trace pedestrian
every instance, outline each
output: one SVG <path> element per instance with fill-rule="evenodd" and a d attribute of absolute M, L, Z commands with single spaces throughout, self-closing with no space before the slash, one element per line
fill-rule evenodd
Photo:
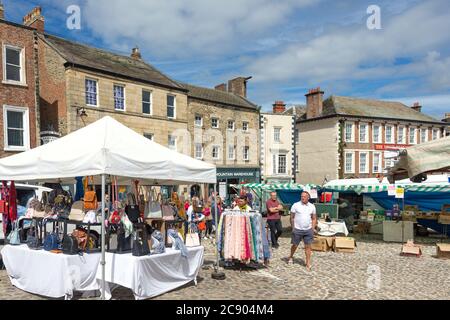
<path fill-rule="evenodd" d="M 200 241 L 201 243 L 201 236 L 202 234 L 205 217 L 201 212 L 196 212 L 199 207 L 200 209 L 200 199 L 197 197 L 193 197 L 192 200 L 192 205 L 189 206 L 187 213 L 187 218 L 188 220 L 186 221 L 187 227 L 185 232 L 188 233 L 188 230 L 191 230 L 197 233 L 198 233 Z"/>
<path fill-rule="evenodd" d="M 214 233 L 216 230 L 221 217 L 221 215 L 224 209 L 224 205 L 220 196 L 217 196 L 216 199 L 217 199 L 217 203 L 212 203 L 211 207 L 212 227 L 212 232 Z M 216 219 L 216 204 L 217 206 L 217 222 Z"/>
<path fill-rule="evenodd" d="M 240 196 L 237 201 L 237 205 L 235 206 L 233 210 L 239 210 L 242 212 L 248 212 L 252 210 L 252 208 L 248 205 L 247 201 L 247 197 L 244 195 L 242 196 Z"/>
<path fill-rule="evenodd" d="M 302 192 L 301 197 L 301 201 L 294 204 L 291 209 L 291 225 L 293 230 L 292 235 L 292 244 L 290 257 L 288 259 L 288 264 L 293 264 L 293 257 L 301 241 L 303 240 L 305 246 L 306 262 L 306 267 L 309 272 L 311 269 L 311 256 L 312 250 L 311 245 L 312 245 L 317 224 L 316 210 L 315 205 L 309 202 L 310 196 L 308 192 Z"/>
<path fill-rule="evenodd" d="M 185 203 L 184 201 L 184 206 L 185 212 L 187 212 L 190 206 L 190 203 L 188 199 L 186 199 Z"/>
<path fill-rule="evenodd" d="M 251 207 L 253 207 L 253 195 L 250 190 L 251 189 L 247 189 L 247 193 L 246 194 L 248 205 Z"/>
<path fill-rule="evenodd" d="M 203 210 L 203 214 L 205 217 L 206 228 L 205 233 L 205 239 L 209 239 L 211 237 L 212 231 L 213 220 L 211 212 L 211 202 L 212 201 L 208 200 Z"/>
<path fill-rule="evenodd" d="M 269 226 L 271 235 L 272 247 L 275 248 L 279 248 L 278 240 L 282 233 L 282 225 L 280 213 L 283 209 L 283 206 L 278 202 L 277 197 L 277 193 L 271 191 L 270 198 L 266 203 L 267 213 L 267 222 Z"/>

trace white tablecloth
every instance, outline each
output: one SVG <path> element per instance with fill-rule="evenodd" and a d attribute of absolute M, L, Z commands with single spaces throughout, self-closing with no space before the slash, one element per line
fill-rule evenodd
<path fill-rule="evenodd" d="M 106 271 L 107 293 L 106 298 L 110 297 L 109 292 L 117 285 L 123 286 L 132 290 L 136 300 L 146 299 L 157 296 L 175 289 L 196 280 L 198 274 L 203 263 L 204 255 L 204 246 L 198 246 L 200 247 L 188 248 L 188 258 L 182 257 L 180 251 L 167 248 L 166 253 L 148 256 L 135 257 L 130 254 L 122 254 L 106 253 Z M 101 266 L 98 267 L 97 277 L 98 281 L 102 279 L 102 273 Z"/>
<path fill-rule="evenodd" d="M 346 235 L 347 237 L 349 233 L 345 223 L 343 222 L 329 222 L 331 223 L 325 222 L 318 222 L 318 227 L 320 228 L 319 235 L 325 232 L 325 233 L 329 232 L 334 233 L 342 233 Z"/>
<path fill-rule="evenodd" d="M 97 253 L 78 255 L 68 255 L 51 253 L 44 250 L 30 250 L 27 245 L 15 246 L 8 245 L 3 248 L 1 252 L 4 264 L 11 282 L 14 286 L 20 289 L 31 293 L 53 298 L 59 298 L 64 297 L 68 299 L 72 298 L 74 291 L 92 291 L 100 289 L 100 283 L 96 278 L 96 273 L 100 262 L 101 254 Z"/>

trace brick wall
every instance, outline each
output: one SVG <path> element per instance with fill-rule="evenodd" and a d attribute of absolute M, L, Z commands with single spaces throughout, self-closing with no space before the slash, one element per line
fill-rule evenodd
<path fill-rule="evenodd" d="M 34 31 L 0 21 L 0 78 L 1 76 L 0 87 L 0 157 L 6 157 L 14 154 L 17 152 L 9 152 L 5 151 L 4 138 L 4 122 L 3 115 L 4 105 L 28 108 L 29 116 L 30 144 L 30 148 L 36 148 L 39 135 L 36 129 L 36 82 L 35 63 L 34 40 Z M 3 83 L 4 77 L 3 62 L 5 57 L 3 57 L 3 45 L 9 45 L 25 49 L 25 62 L 26 86 L 6 84 Z"/>

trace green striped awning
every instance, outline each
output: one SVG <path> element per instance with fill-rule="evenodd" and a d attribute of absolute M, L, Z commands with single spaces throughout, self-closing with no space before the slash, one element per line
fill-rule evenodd
<path fill-rule="evenodd" d="M 326 185 L 323 189 L 327 191 L 340 192 L 354 192 L 358 194 L 367 193 L 387 192 L 388 190 L 388 185 Z"/>
<path fill-rule="evenodd" d="M 265 184 L 252 183 L 248 184 L 236 185 L 237 188 L 242 188 L 242 187 L 254 189 L 259 190 L 269 191 L 282 190 L 304 190 L 305 188 L 316 189 L 320 189 L 320 186 L 312 184 L 303 185 L 301 184 Z"/>

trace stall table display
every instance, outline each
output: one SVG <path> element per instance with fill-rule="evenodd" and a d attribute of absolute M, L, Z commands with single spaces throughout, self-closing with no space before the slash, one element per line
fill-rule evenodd
<path fill-rule="evenodd" d="M 324 236 L 333 236 L 337 234 L 344 234 L 346 237 L 349 233 L 348 230 L 346 226 L 345 222 L 323 222 L 319 221 L 318 224 L 319 230 L 320 228 L 319 235 Z"/>
<path fill-rule="evenodd" d="M 76 255 L 55 254 L 44 250 L 31 250 L 25 245 L 15 246 L 7 245 L 2 249 L 1 253 L 6 270 L 12 285 L 27 292 L 47 297 L 72 299 L 74 291 L 89 291 L 100 290 L 101 285 L 96 276 L 101 256 L 99 253 Z"/>
<path fill-rule="evenodd" d="M 106 271 L 107 293 L 106 298 L 111 299 L 111 292 L 119 285 L 131 289 L 136 300 L 146 299 L 160 295 L 170 291 L 194 281 L 196 285 L 196 279 L 204 260 L 204 246 L 188 248 L 188 257 L 183 257 L 180 251 L 168 248 L 165 253 L 159 254 L 136 257 L 131 254 L 122 254 L 106 253 Z M 102 278 L 101 270 L 99 267 L 97 274 L 98 281 Z"/>

